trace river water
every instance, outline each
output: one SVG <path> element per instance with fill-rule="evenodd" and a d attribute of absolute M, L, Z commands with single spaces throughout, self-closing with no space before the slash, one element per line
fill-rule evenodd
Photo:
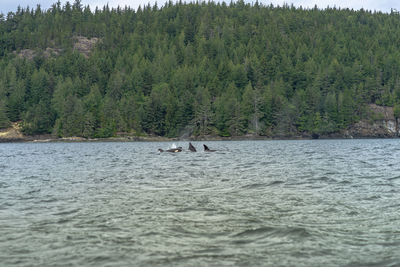
<path fill-rule="evenodd" d="M 157 148 L 167 149 L 172 143 L 129 142 L 125 143 L 30 143 L 0 144 L 0 266 L 292 266 L 400 266 L 400 140 L 341 140 L 206 142 L 210 149 L 218 149 L 213 153 L 202 152 L 202 142 L 192 142 L 199 152 L 187 152 L 188 142 L 175 142 L 187 151 L 180 153 L 158 153 Z"/>

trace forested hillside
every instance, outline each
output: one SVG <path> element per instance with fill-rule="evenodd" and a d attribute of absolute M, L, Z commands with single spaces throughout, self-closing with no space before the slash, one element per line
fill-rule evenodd
<path fill-rule="evenodd" d="M 22 121 L 22 129 L 27 134 L 53 133 L 59 136 L 108 137 L 122 132 L 138 135 L 180 136 L 184 133 L 195 136 L 202 135 L 237 136 L 248 134 L 271 136 L 286 136 L 302 134 L 326 134 L 333 133 L 369 116 L 367 104 L 394 106 L 400 102 L 400 15 L 395 12 L 389 14 L 333 9 L 320 10 L 316 8 L 307 10 L 290 6 L 278 7 L 246 4 L 242 1 L 234 3 L 167 3 L 161 7 L 151 5 L 135 10 L 128 8 L 90 10 L 77 0 L 72 3 L 56 3 L 48 10 L 20 8 L 14 13 L 0 16 L 0 127 L 7 127 L 10 122 Z M 78 40 L 93 40 L 94 47 L 85 53 L 80 50 Z"/>

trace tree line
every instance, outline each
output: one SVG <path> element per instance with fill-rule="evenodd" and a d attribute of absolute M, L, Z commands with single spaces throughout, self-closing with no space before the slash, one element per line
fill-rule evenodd
<path fill-rule="evenodd" d="M 126 7 L 94 9 L 82 5 L 80 0 L 63 4 L 59 1 L 47 10 L 37 8 L 21 8 L 6 15 L 0 14 L 0 128 L 9 126 L 10 122 L 20 121 L 24 132 L 29 135 L 51 133 L 61 136 L 108 137 L 121 133 L 174 137 L 189 134 L 195 136 L 211 135 L 228 136 L 239 136 L 247 134 L 269 136 L 290 136 L 302 134 L 332 134 L 358 121 L 371 117 L 366 104 L 374 103 L 387 106 L 397 106 L 400 102 L 400 16 L 396 11 L 389 14 L 360 10 L 329 8 L 321 10 L 317 8 L 305 9 L 287 5 L 282 6 L 247 4 L 242 1 L 227 3 L 204 2 L 182 3 L 167 2 L 162 6 L 149 4 L 136 10 Z M 87 57 L 74 49 L 76 37 L 99 38 L 100 40 Z M 27 48 L 34 52 L 31 59 L 20 55 Z M 57 49 L 58 53 L 46 53 L 48 48 Z"/>

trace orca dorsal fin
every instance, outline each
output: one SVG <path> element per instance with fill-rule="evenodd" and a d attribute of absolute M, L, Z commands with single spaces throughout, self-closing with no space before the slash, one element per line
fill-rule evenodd
<path fill-rule="evenodd" d="M 196 148 L 190 143 L 189 144 L 189 150 L 193 152 L 196 152 Z"/>
<path fill-rule="evenodd" d="M 207 152 L 215 152 L 216 150 L 209 149 L 207 145 L 203 144 L 204 148 L 204 151 Z"/>

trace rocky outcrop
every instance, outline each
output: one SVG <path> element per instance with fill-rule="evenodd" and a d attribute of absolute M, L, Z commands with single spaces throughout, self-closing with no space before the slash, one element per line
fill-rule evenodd
<path fill-rule="evenodd" d="M 376 138 L 391 138 L 398 137 L 400 134 L 398 124 L 398 122 L 394 116 L 393 108 L 391 107 L 379 106 L 375 104 L 370 104 L 369 108 L 371 112 L 371 120 L 363 120 L 355 124 L 350 127 L 344 132 L 344 136 L 350 138 L 369 138 L 367 137 Z"/>
<path fill-rule="evenodd" d="M 95 38 L 95 37 L 89 39 L 89 38 L 81 36 L 77 36 L 73 38 L 74 42 L 73 48 L 76 52 L 77 51 L 83 55 L 84 57 L 88 58 L 91 52 L 99 41 L 99 38 Z M 29 49 L 24 49 L 18 52 L 14 51 L 14 55 L 15 54 L 21 58 L 31 60 L 36 56 L 44 55 L 43 56 L 43 57 L 48 58 L 52 56 L 59 56 L 62 52 L 64 50 L 57 48 L 51 48 L 49 47 L 44 50 L 45 51 Z"/>
<path fill-rule="evenodd" d="M 365 121 L 361 121 L 352 126 L 344 132 L 344 137 L 353 138 L 391 138 L 399 136 L 397 130 L 396 132 L 395 122 L 391 121 L 380 120 L 380 121 L 369 122 Z"/>
<path fill-rule="evenodd" d="M 24 49 L 22 50 L 18 53 L 14 51 L 14 54 L 17 54 L 20 58 L 24 58 L 30 60 L 32 60 L 34 57 L 42 54 L 44 56 L 42 57 L 48 58 L 52 56 L 58 56 L 62 51 L 62 49 L 52 48 L 46 48 L 46 50 L 42 51 L 38 51 L 30 49 Z"/>
<path fill-rule="evenodd" d="M 89 57 L 90 53 L 94 48 L 97 43 L 98 43 L 99 39 L 94 37 L 90 39 L 82 36 L 78 36 L 73 39 L 75 39 L 74 46 L 74 50 L 75 50 L 82 54 L 87 58 Z"/>

